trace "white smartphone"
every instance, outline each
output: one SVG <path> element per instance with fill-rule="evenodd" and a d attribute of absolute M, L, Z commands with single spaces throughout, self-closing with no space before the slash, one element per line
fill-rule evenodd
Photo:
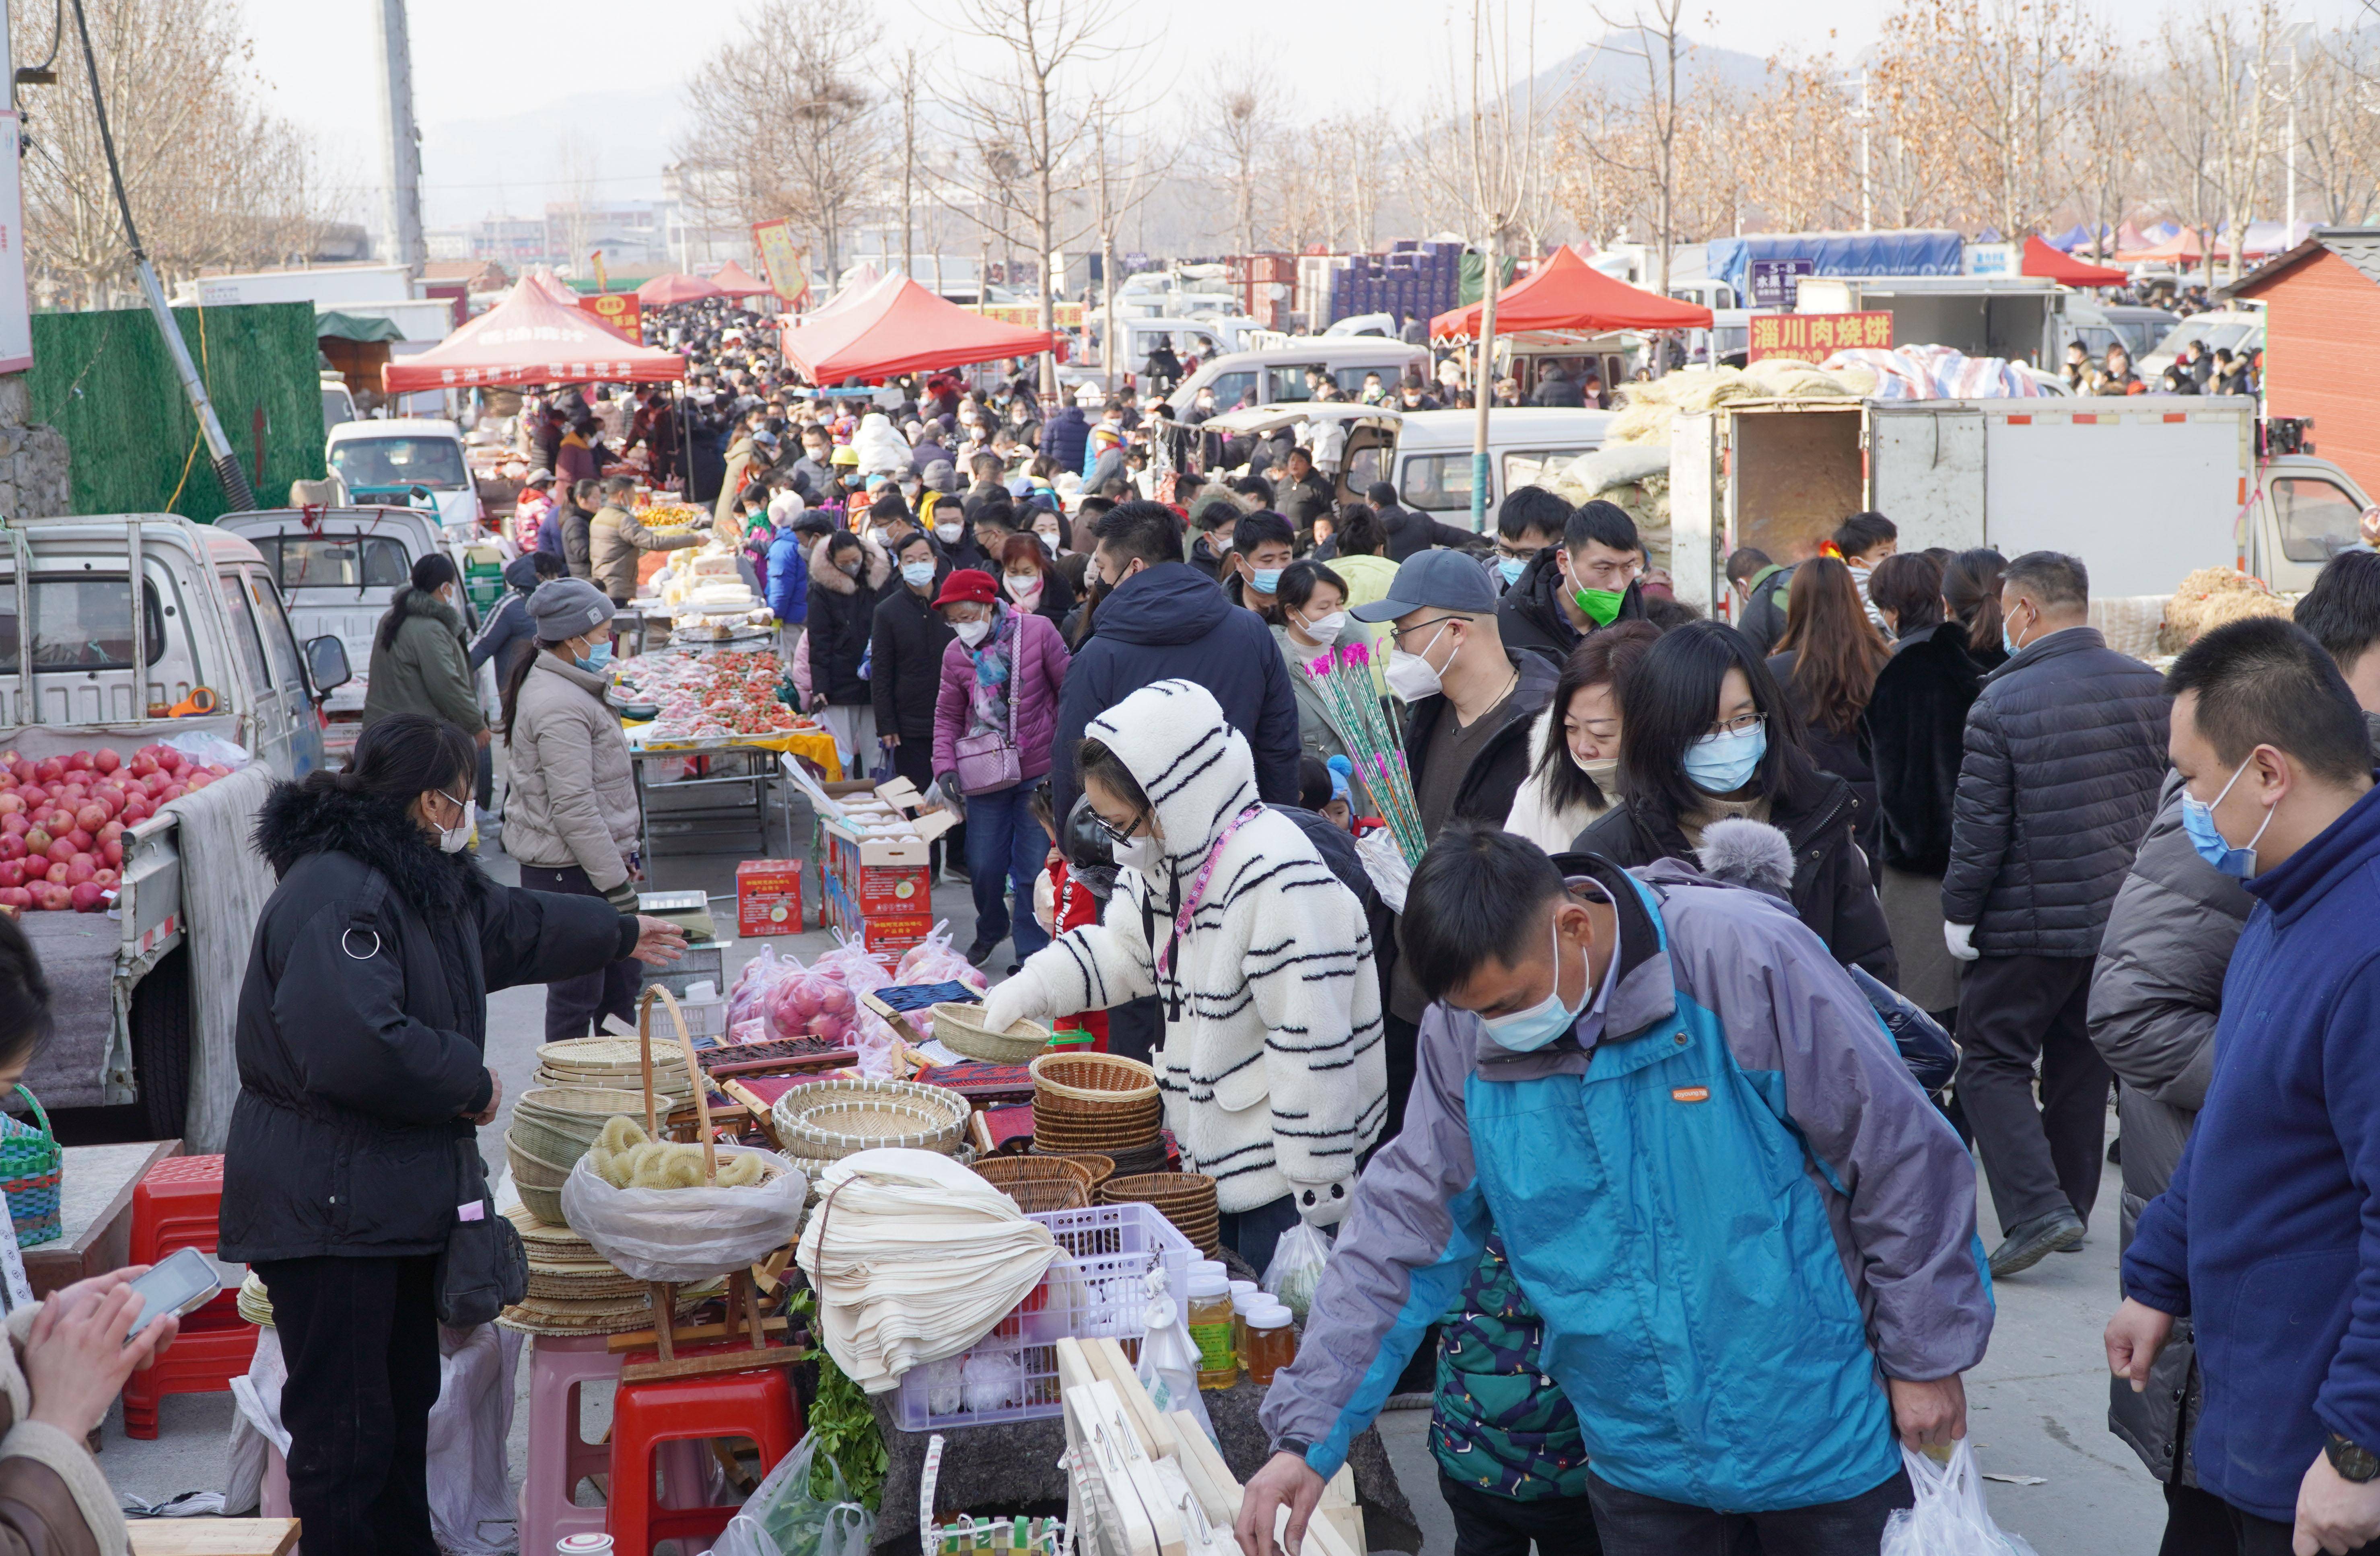
<path fill-rule="evenodd" d="M 165 1314 L 183 1315 L 194 1310 L 219 1293 L 222 1283 L 212 1261 L 196 1248 L 185 1247 L 165 1258 L 129 1283 L 143 1299 L 142 1310 L 128 1333 L 128 1341 L 140 1334 L 150 1322 Z"/>

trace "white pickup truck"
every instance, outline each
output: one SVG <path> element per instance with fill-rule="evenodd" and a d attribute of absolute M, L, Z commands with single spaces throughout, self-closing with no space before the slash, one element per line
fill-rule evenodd
<path fill-rule="evenodd" d="M 18 519 L 0 523 L 0 750 L 36 760 L 105 748 L 129 758 L 140 747 L 190 734 L 212 735 L 284 777 L 301 776 L 322 762 L 320 702 L 349 676 L 345 647 L 334 635 L 298 644 L 262 553 L 241 536 L 167 514 Z M 122 884 L 109 913 L 27 912 L 22 918 L 54 989 L 57 1023 L 26 1080 L 48 1108 L 139 1103 L 151 1137 L 180 1135 L 188 1097 L 195 1023 L 178 818 L 170 808 L 141 821 L 123 834 Z M 189 796 L 194 803 L 238 792 L 230 784 Z"/>
<path fill-rule="evenodd" d="M 1819 398 L 1734 401 L 1675 419 L 1670 450 L 1672 567 L 1679 600 L 1724 615 L 1732 604 L 1723 568 L 1733 549 L 1754 546 L 1779 563 L 1804 559 L 1851 513 L 1872 509 L 1895 520 L 1900 549 L 1993 547 L 2008 556 L 2046 548 L 2079 555 L 2090 570 L 2094 598 L 2168 595 L 2190 570 L 2211 565 L 2240 566 L 2283 592 L 2303 591 L 2331 555 L 2355 542 L 2366 496 L 2339 467 L 2310 456 L 2258 457 L 2255 402 L 2246 397 L 2138 395 L 2127 397 L 1876 401 Z"/>

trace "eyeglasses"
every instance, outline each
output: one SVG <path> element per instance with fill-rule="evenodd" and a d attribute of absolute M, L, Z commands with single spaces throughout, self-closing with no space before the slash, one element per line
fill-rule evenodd
<path fill-rule="evenodd" d="M 1750 712 L 1715 723 L 1709 732 L 1714 735 L 1746 735 L 1765 724 L 1767 717 L 1765 713 Z"/>
<path fill-rule="evenodd" d="M 1450 615 L 1431 619 L 1404 627 L 1392 628 L 1390 636 L 1401 648 L 1402 638 L 1406 635 L 1451 621 L 1468 621 L 1467 617 Z"/>
<path fill-rule="evenodd" d="M 1121 846 L 1128 844 L 1134 834 L 1144 826 L 1144 818 L 1136 817 L 1121 830 L 1117 828 L 1096 811 L 1092 809 L 1089 813 L 1089 818 L 1101 833 L 1107 836 L 1112 845 Z"/>

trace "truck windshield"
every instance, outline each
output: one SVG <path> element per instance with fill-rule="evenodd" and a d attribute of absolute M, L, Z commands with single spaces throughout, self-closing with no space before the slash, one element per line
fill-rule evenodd
<path fill-rule="evenodd" d="M 418 485 L 439 491 L 465 490 L 469 483 L 461 448 L 452 438 L 426 437 L 359 438 L 340 443 L 331 452 L 331 467 L 350 489 L 380 489 Z"/>
<path fill-rule="evenodd" d="M 408 581 L 410 562 L 403 543 L 393 537 L 351 535 L 257 537 L 255 542 L 272 565 L 281 589 L 325 588 L 363 589 L 399 587 Z"/>
<path fill-rule="evenodd" d="M 128 578 L 84 575 L 67 578 L 44 578 L 37 576 L 31 584 L 32 656 L 36 672 L 128 669 L 131 663 L 131 626 Z M 18 670 L 18 626 L 13 577 L 0 573 L 0 673 Z M 154 583 L 143 580 L 145 663 L 153 666 L 162 658 L 165 645 L 165 622 Z"/>

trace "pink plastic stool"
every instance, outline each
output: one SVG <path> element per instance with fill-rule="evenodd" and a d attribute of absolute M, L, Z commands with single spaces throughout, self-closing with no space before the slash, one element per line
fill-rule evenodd
<path fill-rule="evenodd" d="M 532 1338 L 527 1460 L 519 1498 L 517 1529 L 523 1556 L 550 1556 L 562 1538 L 575 1533 L 605 1533 L 608 1508 L 576 1505 L 573 1492 L 581 1479 L 611 1472 L 609 1445 L 587 1443 L 580 1436 L 582 1384 L 618 1379 L 623 1358 L 607 1351 L 604 1335 L 565 1338 L 540 1334 Z"/>

